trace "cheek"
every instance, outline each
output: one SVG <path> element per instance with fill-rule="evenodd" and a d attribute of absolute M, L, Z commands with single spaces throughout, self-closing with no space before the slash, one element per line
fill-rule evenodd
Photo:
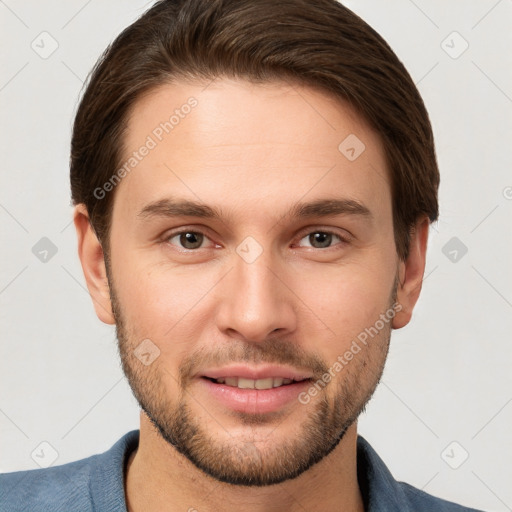
<path fill-rule="evenodd" d="M 364 262 L 333 266 L 326 266 L 316 269 L 302 270 L 290 286 L 311 310 L 315 314 L 335 333 L 337 339 L 346 339 L 357 334 L 366 327 L 373 324 L 379 316 L 388 309 L 395 276 L 392 263 L 382 266 L 366 261 Z"/>
<path fill-rule="evenodd" d="M 116 282 L 116 289 L 126 322 L 134 336 L 141 339 L 150 338 L 164 350 L 169 346 L 168 340 L 172 340 L 172 345 L 178 347 L 183 343 L 190 349 L 189 341 L 198 339 L 198 331 L 204 327 L 204 321 L 198 317 L 204 313 L 204 307 L 208 293 L 219 279 L 213 270 L 193 270 L 189 267 L 180 268 L 164 264 L 144 263 L 142 256 L 125 262 L 117 270 L 115 278 Z"/>

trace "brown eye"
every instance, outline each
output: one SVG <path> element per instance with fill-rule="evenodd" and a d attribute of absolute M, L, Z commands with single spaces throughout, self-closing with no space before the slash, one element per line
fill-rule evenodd
<path fill-rule="evenodd" d="M 176 245 L 176 244 L 172 242 L 174 239 L 178 239 L 178 241 L 182 248 L 190 250 L 197 249 L 201 247 L 203 243 L 205 237 L 202 233 L 196 232 L 191 232 L 187 231 L 187 232 L 178 233 L 168 239 L 171 244 Z"/>
<path fill-rule="evenodd" d="M 338 235 L 334 233 L 327 232 L 321 231 L 316 231 L 318 232 L 313 232 L 303 238 L 301 241 L 306 240 L 308 242 L 302 246 L 309 247 L 317 248 L 319 249 L 332 247 L 333 239 L 343 242 L 344 240 Z"/>
<path fill-rule="evenodd" d="M 332 240 L 332 234 L 321 232 L 316 233 L 309 234 L 309 241 L 312 246 L 316 248 L 321 248 L 330 247 Z"/>

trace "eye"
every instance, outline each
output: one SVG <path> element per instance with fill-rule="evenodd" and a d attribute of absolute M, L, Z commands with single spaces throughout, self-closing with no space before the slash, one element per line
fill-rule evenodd
<path fill-rule="evenodd" d="M 172 245 L 177 245 L 184 249 L 191 250 L 202 248 L 203 242 L 209 239 L 203 233 L 195 231 L 181 231 L 183 232 L 176 233 L 166 239 L 166 241 Z"/>
<path fill-rule="evenodd" d="M 320 249 L 323 248 L 327 248 L 331 247 L 333 240 L 337 239 L 340 242 L 348 242 L 339 235 L 335 233 L 324 231 L 316 231 L 308 234 L 307 236 L 303 237 L 299 243 L 299 246 L 311 247 Z M 304 239 L 309 243 L 305 245 L 300 244 Z"/>

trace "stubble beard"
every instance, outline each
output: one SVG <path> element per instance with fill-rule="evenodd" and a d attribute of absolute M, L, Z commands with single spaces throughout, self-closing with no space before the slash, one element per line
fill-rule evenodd
<path fill-rule="evenodd" d="M 342 440 L 347 430 L 365 409 L 381 378 L 390 341 L 391 329 L 389 324 L 372 343 L 373 347 L 367 346 L 337 375 L 324 390 L 331 390 L 336 385 L 336 393 L 321 392 L 319 398 L 306 405 L 297 402 L 297 407 L 304 407 L 307 413 L 298 434 L 291 440 L 285 432 L 287 416 L 257 415 L 246 413 L 236 413 L 241 425 L 247 425 L 247 438 L 241 439 L 230 436 L 220 421 L 207 414 L 208 421 L 219 431 L 215 437 L 209 430 L 208 425 L 198 419 L 190 404 L 200 407 L 190 392 L 190 370 L 199 359 L 193 355 L 180 366 L 180 374 L 172 380 L 179 382 L 178 400 L 172 401 L 169 390 L 163 384 L 164 373 L 171 374 L 158 359 L 150 366 L 144 366 L 132 353 L 140 341 L 134 338 L 123 314 L 112 280 L 109 275 L 110 290 L 122 367 L 139 405 L 165 441 L 173 447 L 199 469 L 216 480 L 238 486 L 269 486 L 295 478 L 329 455 Z M 244 344 L 243 348 L 233 346 L 229 356 L 237 355 L 233 360 L 256 364 L 260 362 L 282 363 L 300 367 L 307 361 L 314 367 L 314 374 L 319 377 L 328 372 L 328 365 L 312 356 L 297 355 L 293 344 L 277 339 L 259 344 Z M 263 442 L 257 432 L 260 425 L 268 426 L 273 422 L 274 427 Z M 396 287 L 395 283 L 391 304 L 396 300 Z M 223 361 L 230 358 L 223 356 Z"/>

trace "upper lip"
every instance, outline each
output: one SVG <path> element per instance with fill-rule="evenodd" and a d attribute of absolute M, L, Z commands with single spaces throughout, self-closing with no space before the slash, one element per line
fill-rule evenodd
<path fill-rule="evenodd" d="M 298 381 L 312 378 L 311 372 L 303 371 L 288 367 L 275 365 L 267 365 L 255 367 L 251 367 L 244 365 L 231 365 L 226 367 L 207 369 L 201 372 L 200 376 L 215 379 L 230 377 L 238 377 L 255 380 L 269 378 L 281 378 L 290 379 Z"/>

